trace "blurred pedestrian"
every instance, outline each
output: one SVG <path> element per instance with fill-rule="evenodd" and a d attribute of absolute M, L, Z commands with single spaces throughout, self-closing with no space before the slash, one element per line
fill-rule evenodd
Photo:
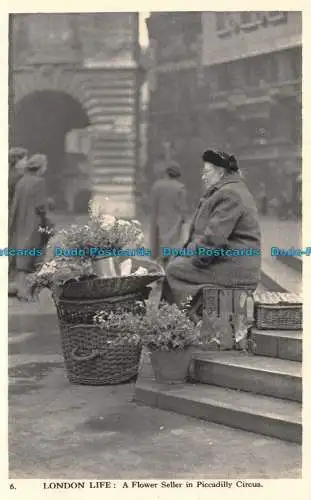
<path fill-rule="evenodd" d="M 186 191 L 184 186 L 180 179 L 181 175 L 180 166 L 175 162 L 171 161 L 166 169 L 165 177 L 156 181 L 152 187 L 151 196 L 151 213 L 150 236 L 150 243 L 153 259 L 159 259 L 164 266 L 167 264 L 168 258 L 163 257 L 162 250 L 163 246 L 172 248 L 181 246 L 184 242 L 184 230 L 187 219 L 187 210 Z"/>
<path fill-rule="evenodd" d="M 24 148 L 20 147 L 12 147 L 9 152 L 9 161 L 8 184 L 8 217 L 10 220 L 11 207 L 15 189 L 17 183 L 21 178 L 24 174 L 28 155 L 28 151 Z M 15 258 L 9 255 L 9 295 L 16 295 L 16 287 L 14 283 L 15 262 Z M 11 234 L 9 230 L 8 239 L 8 247 L 11 248 L 12 247 Z"/>
<path fill-rule="evenodd" d="M 302 176 L 300 172 L 296 172 L 292 174 L 292 201 L 291 199 L 292 206 L 292 210 L 295 217 L 301 217 L 302 199 Z"/>
<path fill-rule="evenodd" d="M 167 165 L 167 161 L 166 156 L 164 152 L 158 154 L 152 168 L 153 180 L 157 180 L 161 179 L 165 177 Z"/>
<path fill-rule="evenodd" d="M 17 294 L 18 298 L 26 300 L 28 299 L 26 280 L 28 274 L 34 271 L 37 257 L 36 250 L 42 249 L 42 232 L 40 232 L 40 227 L 46 228 L 48 224 L 47 217 L 47 198 L 45 181 L 42 177 L 47 167 L 47 159 L 45 155 L 35 154 L 27 161 L 25 175 L 17 182 L 12 203 L 10 218 L 10 233 L 12 236 L 12 247 L 15 249 L 21 249 L 30 251 L 28 255 L 16 255 L 16 269 L 18 274 L 17 287 Z"/>
<path fill-rule="evenodd" d="M 300 172 L 297 176 L 296 181 L 296 186 L 297 196 L 295 201 L 296 211 L 296 215 L 300 218 L 302 215 L 302 175 Z"/>
<path fill-rule="evenodd" d="M 28 151 L 24 148 L 20 147 L 15 147 L 10 149 L 9 154 L 9 165 L 8 188 L 9 197 L 8 195 L 9 208 L 10 207 L 14 194 L 15 187 L 20 178 L 24 175 L 28 155 Z"/>
<path fill-rule="evenodd" d="M 267 215 L 268 211 L 268 201 L 265 184 L 262 182 L 260 182 L 259 185 L 258 193 L 259 205 L 260 205 L 259 212 L 263 215 Z"/>

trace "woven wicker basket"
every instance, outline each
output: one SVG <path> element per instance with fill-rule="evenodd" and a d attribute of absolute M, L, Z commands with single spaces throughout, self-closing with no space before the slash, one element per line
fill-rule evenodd
<path fill-rule="evenodd" d="M 256 329 L 263 329 L 288 330 L 298 330 L 302 329 L 302 301 L 301 297 L 295 294 L 272 292 L 266 292 L 260 293 L 256 292 L 254 296 L 255 306 L 255 313 Z"/>
<path fill-rule="evenodd" d="M 56 300 L 54 298 L 59 320 L 59 321 L 70 324 L 92 324 L 94 316 L 97 312 L 103 310 L 107 312 L 107 313 L 119 311 L 126 311 L 135 313 L 137 311 L 141 312 L 141 305 L 137 306 L 137 302 L 143 302 L 147 298 L 147 294 L 144 290 L 139 293 L 130 294 L 119 297 L 115 297 L 103 298 L 95 300 L 66 300 L 62 299 Z"/>
<path fill-rule="evenodd" d="M 62 285 L 61 296 L 62 299 L 99 299 L 126 295 L 135 293 L 163 276 L 162 273 L 155 273 L 142 276 L 128 276 L 104 278 L 91 278 L 78 280 L 71 280 Z"/>
<path fill-rule="evenodd" d="M 71 383 L 85 385 L 110 385 L 124 383 L 136 377 L 138 372 L 142 345 L 126 341 L 121 345 L 113 339 L 113 332 L 109 338 L 104 334 L 98 326 L 92 325 L 69 325 L 61 322 L 60 326 L 63 351 L 66 371 L 68 379 Z"/>

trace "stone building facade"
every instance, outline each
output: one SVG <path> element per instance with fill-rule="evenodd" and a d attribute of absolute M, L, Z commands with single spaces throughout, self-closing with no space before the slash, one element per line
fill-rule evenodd
<path fill-rule="evenodd" d="M 139 174 L 139 96 L 141 77 L 139 65 L 138 13 L 89 13 L 83 14 L 13 14 L 10 21 L 10 145 L 20 145 L 29 149 L 31 153 L 40 152 L 47 154 L 49 162 L 47 181 L 50 196 L 55 199 L 57 208 L 74 210 L 73 196 L 78 202 L 89 195 L 100 199 L 108 212 L 130 215 L 135 213 L 136 179 Z M 84 137 L 83 147 L 78 146 L 79 142 L 71 138 Z"/>
<path fill-rule="evenodd" d="M 279 208 L 295 214 L 299 213 L 299 185 L 295 182 L 301 171 L 301 145 L 302 125 L 301 121 L 302 47 L 302 17 L 300 12 L 220 12 L 151 14 L 147 24 L 153 53 L 153 64 L 150 71 L 150 130 L 149 134 L 150 172 L 152 168 L 152 160 L 164 140 L 170 143 L 171 154 L 181 163 L 189 194 L 190 205 L 194 205 L 200 193 L 199 169 L 201 152 L 204 148 L 210 147 L 232 152 L 238 157 L 250 188 L 258 199 L 266 197 L 272 208 L 274 204 L 282 204 Z M 161 28 L 165 17 L 167 28 Z"/>

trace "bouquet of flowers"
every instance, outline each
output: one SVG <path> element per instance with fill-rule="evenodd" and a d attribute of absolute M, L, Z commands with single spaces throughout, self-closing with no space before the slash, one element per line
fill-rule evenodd
<path fill-rule="evenodd" d="M 95 211 L 90 203 L 89 213 L 90 215 L 88 224 L 84 225 L 72 225 L 65 229 L 63 229 L 56 233 L 54 238 L 49 242 L 48 249 L 55 247 L 56 245 L 65 251 L 68 249 L 76 249 L 85 250 L 85 258 L 89 258 L 96 257 L 96 251 L 90 253 L 89 249 L 104 249 L 108 250 L 119 249 L 127 247 L 137 248 L 141 245 L 144 239 L 144 235 L 141 228 L 140 222 L 136 220 L 129 221 Z M 81 251 L 79 257 L 83 256 Z"/>
<path fill-rule="evenodd" d="M 94 276 L 93 266 L 90 261 L 80 261 L 68 258 L 63 258 L 59 257 L 44 263 L 42 267 L 36 272 L 28 276 L 28 284 L 32 296 L 37 297 L 42 289 L 49 288 L 55 293 L 56 293 L 59 286 L 60 286 L 70 279 L 79 279 L 82 277 L 89 277 Z"/>
<path fill-rule="evenodd" d="M 136 220 L 127 220 L 102 213 L 101 206 L 92 201 L 89 205 L 89 222 L 84 225 L 72 225 L 55 233 L 48 243 L 43 267 L 29 277 L 29 284 L 33 294 L 39 293 L 42 288 L 56 288 L 70 279 L 80 279 L 86 277 L 97 276 L 95 265 L 98 250 L 106 250 L 122 249 L 127 247 L 137 248 L 142 244 L 144 237 L 140 222 Z M 132 262 L 124 262 L 120 267 L 120 276 L 135 274 L 149 274 L 146 268 L 133 269 Z M 117 276 L 114 256 L 107 259 L 108 267 L 107 276 Z"/>

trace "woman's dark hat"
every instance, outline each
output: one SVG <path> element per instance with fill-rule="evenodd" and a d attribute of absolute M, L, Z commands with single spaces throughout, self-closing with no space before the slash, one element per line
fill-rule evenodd
<path fill-rule="evenodd" d="M 178 163 L 174 161 L 171 161 L 167 167 L 166 172 L 167 170 L 167 173 L 173 176 L 177 177 L 181 176 L 181 171 L 180 167 Z"/>
<path fill-rule="evenodd" d="M 236 158 L 232 155 L 222 152 L 216 152 L 212 150 L 207 150 L 203 153 L 202 158 L 204 162 L 207 162 L 212 164 L 212 165 L 224 168 L 230 171 L 238 171 L 238 166 Z"/>
<path fill-rule="evenodd" d="M 33 171 L 35 171 L 39 169 L 44 166 L 47 162 L 47 158 L 45 155 L 41 154 L 36 154 L 30 157 L 27 163 L 27 169 Z"/>
<path fill-rule="evenodd" d="M 20 160 L 28 156 L 28 152 L 27 149 L 20 147 L 14 147 L 9 150 L 9 163 L 12 167 L 13 166 Z"/>

